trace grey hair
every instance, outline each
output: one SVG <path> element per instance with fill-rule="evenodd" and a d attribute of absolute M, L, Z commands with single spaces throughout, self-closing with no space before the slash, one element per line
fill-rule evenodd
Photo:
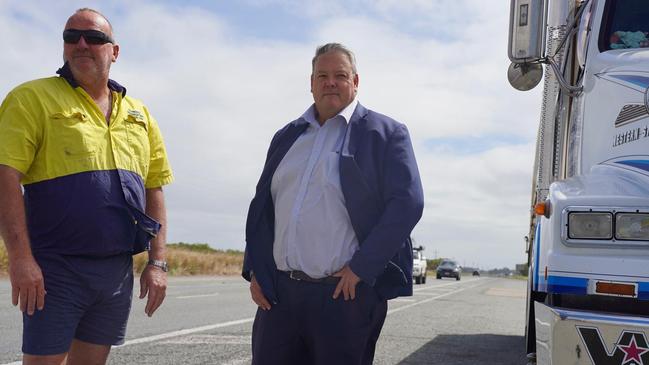
<path fill-rule="evenodd" d="M 108 23 L 110 31 L 111 31 L 111 36 L 114 38 L 113 34 L 112 36 L 113 31 L 113 27 L 107 17 L 100 12 L 96 10 L 91 8 L 85 7 L 86 8 L 81 8 L 75 11 L 73 15 L 77 14 L 81 12 L 91 12 L 96 14 L 102 17 Z"/>
<path fill-rule="evenodd" d="M 343 45 L 339 43 L 327 43 L 327 44 L 320 46 L 316 49 L 315 55 L 312 60 L 312 74 L 315 69 L 315 64 L 318 58 L 322 55 L 329 52 L 340 52 L 344 54 L 349 60 L 351 64 L 352 68 L 353 74 L 356 74 L 357 72 L 355 57 L 353 52 Z"/>

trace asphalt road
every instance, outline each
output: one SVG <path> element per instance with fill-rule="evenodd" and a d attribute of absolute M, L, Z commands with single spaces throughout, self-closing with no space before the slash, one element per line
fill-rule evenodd
<path fill-rule="evenodd" d="M 430 276 L 427 284 L 415 286 L 415 296 L 390 301 L 388 315 L 378 345 L 374 364 L 488 365 L 525 365 L 523 329 L 525 281 L 497 278 L 476 278 L 465 276 L 460 282 L 450 279 L 436 280 Z M 167 365 L 210 364 L 237 365 L 250 364 L 250 337 L 252 322 L 256 308 L 249 299 L 248 284 L 238 277 L 186 277 L 170 279 L 167 297 L 163 305 L 151 319 L 144 315 L 144 300 L 135 299 L 129 323 L 126 345 L 113 348 L 108 364 L 144 364 Z M 10 287 L 7 280 L 0 280 L 0 365 L 20 365 L 21 313 L 10 304 Z"/>

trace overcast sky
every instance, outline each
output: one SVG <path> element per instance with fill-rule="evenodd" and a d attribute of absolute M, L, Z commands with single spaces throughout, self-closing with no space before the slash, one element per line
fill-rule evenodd
<path fill-rule="evenodd" d="M 412 236 L 425 247 L 427 257 L 453 257 L 464 265 L 484 268 L 509 267 L 525 262 L 523 237 L 527 234 L 533 156 L 541 99 L 540 88 L 524 93 L 513 90 L 506 81 L 507 53 L 508 1 L 450 0 L 339 0 L 105 1 L 0 0 L 1 97 L 23 81 L 51 76 L 62 63 L 62 30 L 68 16 L 79 7 L 92 7 L 104 13 L 112 23 L 122 52 L 110 75 L 127 88 L 129 94 L 144 101 L 161 125 L 176 181 L 165 189 L 169 217 L 168 242 L 205 242 L 216 248 L 244 249 L 244 220 L 273 132 L 303 113 L 313 101 L 309 89 L 310 61 L 317 46 L 329 42 L 342 42 L 356 53 L 360 81 L 358 99 L 363 105 L 403 122 L 410 129 L 425 191 L 425 211 Z"/>

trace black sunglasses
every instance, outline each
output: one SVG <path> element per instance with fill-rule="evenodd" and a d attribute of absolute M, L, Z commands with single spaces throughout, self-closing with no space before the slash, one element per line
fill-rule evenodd
<path fill-rule="evenodd" d="M 94 30 L 88 30 L 66 29 L 63 33 L 63 38 L 64 42 L 70 44 L 74 44 L 78 43 L 82 35 L 86 43 L 94 45 L 102 45 L 108 43 L 114 43 L 112 38 L 106 34 L 100 31 Z"/>

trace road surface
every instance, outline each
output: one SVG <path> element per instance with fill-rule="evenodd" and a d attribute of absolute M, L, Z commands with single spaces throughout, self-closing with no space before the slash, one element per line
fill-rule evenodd
<path fill-rule="evenodd" d="M 473 365 L 525 365 L 523 329 L 525 282 L 511 279 L 464 276 L 460 282 L 452 279 L 435 280 L 429 277 L 427 284 L 415 285 L 415 296 L 390 300 L 388 315 L 378 344 L 374 363 L 378 365 L 412 365 L 416 364 Z M 238 365 L 250 364 L 250 333 L 256 307 L 249 298 L 248 284 L 239 277 L 170 277 L 167 298 L 162 306 L 151 319 L 144 315 L 144 300 L 135 299 L 128 327 L 127 341 L 125 345 L 113 348 L 108 363 L 112 365 L 125 364 L 144 364 L 167 365 L 211 364 Z M 9 281 L 0 278 L 0 365 L 20 365 L 21 314 L 11 303 Z"/>

